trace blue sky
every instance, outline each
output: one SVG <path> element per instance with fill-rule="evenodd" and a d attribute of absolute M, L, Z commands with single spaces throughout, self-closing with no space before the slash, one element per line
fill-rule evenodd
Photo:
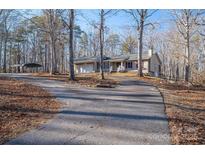
<path fill-rule="evenodd" d="M 116 15 L 110 16 L 106 18 L 106 24 L 110 29 L 111 32 L 118 33 L 123 33 L 126 26 L 133 26 L 135 23 L 132 17 L 128 14 L 122 11 L 119 11 Z M 82 30 L 88 33 L 90 32 L 90 28 L 92 27 L 90 24 L 91 21 L 99 22 L 99 10 L 91 9 L 89 10 L 85 9 L 81 9 L 76 11 L 77 15 L 76 22 L 80 26 Z M 164 9 L 160 9 L 151 17 L 148 19 L 151 21 L 160 23 L 160 24 L 156 30 L 159 31 L 164 31 L 168 29 L 170 24 L 171 14 L 170 16 L 169 10 Z M 40 10 L 33 10 L 32 9 L 31 14 L 38 14 L 42 11 Z"/>
<path fill-rule="evenodd" d="M 130 15 L 125 13 L 122 11 L 117 14 L 118 15 L 111 16 L 106 19 L 106 25 L 110 28 L 112 32 L 118 33 L 122 32 L 124 27 L 126 26 L 130 26 L 134 25 L 134 21 Z M 77 24 L 81 25 L 81 29 L 87 32 L 90 28 L 91 27 L 89 23 L 94 20 L 98 22 L 99 20 L 99 15 L 98 17 L 99 11 L 100 10 L 78 10 L 77 23 Z M 153 16 L 149 18 L 150 21 L 159 22 L 160 24 L 160 25 L 157 30 L 159 31 L 163 31 L 168 29 L 171 17 L 169 11 L 167 10 L 158 10 Z M 83 13 L 83 18 L 82 16 Z"/>

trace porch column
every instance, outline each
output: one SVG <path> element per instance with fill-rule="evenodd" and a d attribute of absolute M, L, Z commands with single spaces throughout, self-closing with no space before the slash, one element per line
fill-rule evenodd
<path fill-rule="evenodd" d="M 123 61 L 121 61 L 121 67 L 123 67 Z"/>
<path fill-rule="evenodd" d="M 97 66 L 97 62 L 94 62 L 94 72 L 96 72 L 98 71 L 97 68 L 98 70 Z"/>

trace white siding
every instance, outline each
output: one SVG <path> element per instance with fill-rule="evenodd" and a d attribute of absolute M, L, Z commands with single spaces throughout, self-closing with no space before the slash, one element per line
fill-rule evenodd
<path fill-rule="evenodd" d="M 148 73 L 149 69 L 149 62 L 147 61 L 143 61 L 143 73 Z"/>
<path fill-rule="evenodd" d="M 137 61 L 132 61 L 132 65 L 133 69 L 132 67 L 133 70 L 137 70 L 136 64 L 137 66 Z"/>
<path fill-rule="evenodd" d="M 75 67 L 77 67 L 76 72 L 77 73 L 90 73 L 95 72 L 94 69 L 94 64 L 80 64 Z"/>

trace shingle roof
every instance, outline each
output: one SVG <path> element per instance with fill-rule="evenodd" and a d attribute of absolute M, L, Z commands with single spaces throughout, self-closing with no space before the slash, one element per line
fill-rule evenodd
<path fill-rule="evenodd" d="M 107 61 L 113 62 L 118 61 L 133 60 L 138 60 L 138 54 L 128 54 L 124 55 L 120 55 L 118 56 L 108 57 L 104 56 L 104 60 Z M 84 63 L 95 62 L 99 62 L 100 60 L 100 56 L 94 56 L 92 57 L 82 57 L 74 59 L 74 63 Z M 147 54 L 143 54 L 142 57 L 143 60 L 146 60 L 150 58 L 151 57 Z"/>
<path fill-rule="evenodd" d="M 129 59 L 129 56 L 125 55 L 121 55 L 113 57 L 112 57 L 107 61 L 113 61 L 111 62 L 118 61 L 124 61 Z"/>
<path fill-rule="evenodd" d="M 90 57 L 82 57 L 76 58 L 74 59 L 74 63 L 84 63 L 95 62 L 99 62 L 100 60 L 100 56 L 94 56 Z M 108 57 L 104 56 L 104 60 L 107 60 L 111 58 Z"/>

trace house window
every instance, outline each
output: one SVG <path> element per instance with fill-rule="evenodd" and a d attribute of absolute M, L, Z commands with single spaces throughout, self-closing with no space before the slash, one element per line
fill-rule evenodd
<path fill-rule="evenodd" d="M 109 69 L 109 63 L 108 62 L 104 62 L 103 65 L 104 70 L 105 69 Z"/>
<path fill-rule="evenodd" d="M 97 62 L 97 69 L 99 72 L 100 68 L 100 64 L 101 63 Z"/>
<path fill-rule="evenodd" d="M 126 62 L 126 68 L 131 69 L 132 67 L 132 62 L 130 61 L 131 62 Z"/>

